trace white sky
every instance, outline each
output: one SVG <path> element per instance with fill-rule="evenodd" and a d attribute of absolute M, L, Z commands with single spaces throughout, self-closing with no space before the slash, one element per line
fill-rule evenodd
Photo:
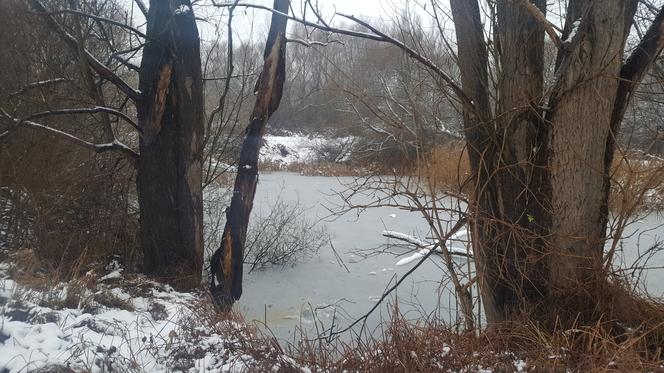
<path fill-rule="evenodd" d="M 396 10 L 403 6 L 403 0 L 318 0 L 318 4 L 324 16 L 329 18 L 336 12 L 358 16 L 371 19 L 389 19 L 389 15 L 394 15 Z M 270 13 L 264 10 L 258 10 L 239 6 L 235 11 L 233 26 L 238 37 L 244 39 L 249 37 L 253 26 L 254 39 L 259 40 L 265 36 L 269 27 Z M 202 39 L 209 40 L 214 38 L 215 27 L 209 24 L 199 24 Z M 293 0 L 291 5 L 296 17 L 302 17 L 302 0 Z M 240 3 L 258 4 L 270 7 L 274 4 L 272 0 L 241 0 Z M 217 12 L 202 6 L 197 9 L 199 15 L 205 17 L 207 13 Z M 307 19 L 314 21 L 313 15 L 309 9 Z M 221 18 L 221 26 L 225 27 L 226 18 Z M 216 0 L 217 3 L 230 2 L 230 0 Z M 208 1 L 203 0 L 201 4 Z"/>

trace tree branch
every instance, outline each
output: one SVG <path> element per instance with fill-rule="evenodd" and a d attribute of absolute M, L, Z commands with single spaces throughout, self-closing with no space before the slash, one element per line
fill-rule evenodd
<path fill-rule="evenodd" d="M 70 81 L 69 79 L 61 78 L 56 78 L 52 79 L 46 80 L 41 81 L 33 82 L 26 85 L 14 92 L 10 93 L 5 97 L 14 97 L 34 88 L 46 87 L 48 86 L 55 85 L 61 83 Z"/>
<path fill-rule="evenodd" d="M 531 2 L 527 0 L 518 0 L 518 3 L 522 6 L 543 26 L 545 31 L 556 47 L 560 48 L 562 44 L 561 40 L 556 31 L 563 33 L 563 31 L 551 22 L 547 20 L 546 16 L 542 12 L 536 5 Z"/>
<path fill-rule="evenodd" d="M 102 107 L 99 106 L 91 108 L 84 108 L 64 109 L 45 111 L 32 114 L 29 116 L 22 119 L 20 121 L 31 120 L 48 116 L 63 115 L 84 114 L 105 113 L 109 114 L 114 115 L 122 119 L 129 124 L 140 133 L 142 133 L 142 131 L 137 124 L 130 118 L 125 114 L 115 109 L 107 107 Z"/>
<path fill-rule="evenodd" d="M 135 166 L 137 162 L 139 155 L 129 147 L 117 140 L 109 143 L 96 144 L 86 141 L 66 132 L 38 123 L 28 120 L 23 120 L 11 117 L 4 113 L 4 116 L 11 120 L 15 123 L 14 127 L 0 134 L 0 141 L 11 133 L 14 129 L 22 127 L 27 127 L 45 132 L 60 138 L 60 139 L 93 151 L 97 153 L 100 153 L 108 151 L 116 151 L 118 152 L 130 160 Z"/>
<path fill-rule="evenodd" d="M 213 5 L 217 7 L 222 7 L 239 6 L 265 10 L 310 27 L 339 34 L 366 39 L 382 42 L 394 45 L 403 51 L 412 58 L 418 61 L 436 73 L 444 82 L 448 84 L 462 103 L 468 108 L 474 111 L 475 106 L 473 102 L 453 79 L 438 66 L 429 59 L 416 51 L 402 42 L 380 31 L 366 22 L 360 20 L 354 16 L 337 13 L 336 14 L 352 21 L 370 30 L 371 33 L 355 31 L 334 27 L 324 24 L 315 23 L 280 12 L 268 7 L 260 5 L 245 3 L 222 3 L 220 4 L 213 0 Z"/>
<path fill-rule="evenodd" d="M 319 337 L 316 339 L 326 339 L 330 340 L 334 336 L 339 335 L 351 329 L 356 325 L 366 320 L 394 290 L 395 290 L 418 268 L 432 255 L 436 252 L 435 248 L 445 245 L 446 241 L 465 225 L 467 223 L 467 219 L 465 217 L 458 220 L 457 222 L 443 238 L 442 240 L 436 243 L 434 247 L 425 254 L 423 256 L 416 264 L 403 275 L 399 279 L 396 283 L 384 292 L 376 303 L 369 311 L 346 327 L 337 331 L 330 330 L 328 336 Z"/>
<path fill-rule="evenodd" d="M 90 53 L 86 50 L 83 50 L 87 62 L 90 66 L 100 77 L 109 81 L 119 88 L 124 93 L 135 102 L 139 101 L 141 97 L 141 93 L 133 88 L 126 82 L 112 71 L 105 65 L 98 60 Z M 76 39 L 70 34 L 62 28 L 39 0 L 30 0 L 33 8 L 46 18 L 48 24 L 63 40 L 72 50 L 76 51 L 78 47 Z"/>
<path fill-rule="evenodd" d="M 146 18 L 147 18 L 148 14 L 148 9 L 143 0 L 134 0 L 135 3 Z"/>
<path fill-rule="evenodd" d="M 144 33 L 137 29 L 127 24 L 104 17 L 91 14 L 76 10 L 70 9 L 63 9 L 63 10 L 48 12 L 49 15 L 70 14 L 78 15 L 84 17 L 89 18 L 94 20 L 111 24 L 128 30 L 132 32 L 145 39 L 150 39 Z"/>
<path fill-rule="evenodd" d="M 644 36 L 628 58 L 621 70 L 620 83 L 612 120 L 613 123 L 620 122 L 623 118 L 631 97 L 634 91 L 641 81 L 650 67 L 661 53 L 664 47 L 664 7 L 662 7 Z"/>
<path fill-rule="evenodd" d="M 305 40 L 297 38 L 287 38 L 287 42 L 292 43 L 296 43 L 305 46 L 305 47 L 318 46 L 324 47 L 329 45 L 333 43 L 338 43 L 342 45 L 344 43 L 339 40 L 331 40 L 326 42 L 311 40 Z"/>

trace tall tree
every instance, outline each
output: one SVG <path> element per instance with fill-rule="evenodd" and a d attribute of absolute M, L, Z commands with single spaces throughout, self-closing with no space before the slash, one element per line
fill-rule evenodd
<path fill-rule="evenodd" d="M 146 35 L 129 25 L 72 8 L 49 11 L 40 0 L 31 0 L 30 5 L 45 18 L 47 24 L 80 59 L 80 68 L 97 106 L 47 111 L 25 118 L 14 118 L 3 112 L 4 117 L 13 120 L 15 127 L 25 126 L 41 131 L 96 152 L 117 151 L 131 160 L 137 167 L 138 200 L 140 211 L 140 231 L 145 273 L 183 287 L 200 286 L 203 263 L 202 146 L 204 111 L 199 35 L 190 0 L 151 0 L 149 11 L 143 6 L 143 2 L 136 0 L 147 19 Z M 137 67 L 119 57 L 141 47 L 115 52 L 113 58 L 121 60 L 122 64 L 139 71 L 139 91 L 121 77 L 117 70 L 104 63 L 87 49 L 81 37 L 81 25 L 78 16 L 125 29 L 145 39 L 141 66 Z M 37 118 L 61 115 L 92 115 L 103 113 L 105 143 L 93 143 L 72 134 L 32 121 Z M 140 154 L 118 140 L 108 118 L 108 113 L 133 125 L 140 134 Z M 104 85 L 107 81 L 127 98 L 119 108 L 104 106 Z M 68 31 L 69 25 L 60 23 L 71 18 L 57 19 L 55 14 L 66 14 L 74 16 L 78 39 Z M 133 102 L 137 108 L 138 125 L 131 119 L 126 108 L 126 102 Z M 6 131 L 0 137 L 8 135 L 11 131 Z"/>
<path fill-rule="evenodd" d="M 336 14 L 363 27 L 365 32 L 331 26 L 317 14 L 318 22 L 292 18 L 301 23 L 326 31 L 391 44 L 426 68 L 461 107 L 474 187 L 470 194 L 470 220 L 480 288 L 488 321 L 493 324 L 507 321 L 525 312 L 543 321 L 556 320 L 564 313 L 569 321 L 593 321 L 603 316 L 615 298 L 605 299 L 606 290 L 612 286 L 608 278 L 604 250 L 609 212 L 610 168 L 622 119 L 635 89 L 664 47 L 664 6 L 647 5 L 657 15 L 627 60 L 623 59 L 639 4 L 639 0 L 570 0 L 559 5 L 565 7 L 564 28 L 560 29 L 547 19 L 547 2 L 543 0 L 502 0 L 486 2 L 491 27 L 485 27 L 479 0 L 449 0 L 455 30 L 459 83 L 454 76 L 456 72 L 444 69 L 421 51 L 416 43 L 412 46 L 351 15 Z M 431 0 L 431 12 L 444 40 L 448 38 L 439 17 L 449 10 L 443 1 Z M 557 50 L 554 69 L 548 69 L 543 53 L 548 39 Z M 554 70 L 553 82 L 545 86 L 545 71 Z M 487 32 L 493 39 L 490 44 L 486 39 Z M 261 5 L 244 5 L 264 9 Z"/>
<path fill-rule="evenodd" d="M 248 127 L 245 132 L 245 137 L 241 150 L 231 203 L 226 213 L 226 222 L 221 244 L 212 257 L 210 263 L 212 276 L 211 291 L 218 305 L 227 311 L 242 294 L 242 284 L 244 249 L 248 224 L 258 181 L 258 157 L 268 119 L 277 109 L 281 101 L 286 68 L 286 29 L 288 19 L 283 15 L 289 12 L 290 0 L 274 0 L 273 7 L 274 11 L 264 53 L 264 65 L 256 86 L 256 99 Z"/>
<path fill-rule="evenodd" d="M 546 19 L 546 0 L 497 1 L 496 41 L 499 67 L 496 111 L 492 111 L 487 102 L 490 88 L 485 77 L 490 64 L 486 49 L 478 1 L 452 0 L 451 4 L 458 45 L 462 90 L 472 99 L 464 104 L 465 131 L 475 180 L 473 215 L 473 242 L 478 261 L 481 288 L 488 320 L 495 323 L 508 320 L 516 313 L 530 310 L 544 315 L 551 305 L 564 305 L 553 312 L 564 310 L 574 317 L 589 318 L 597 317 L 595 307 L 607 283 L 604 267 L 604 247 L 608 216 L 609 171 L 615 147 L 615 137 L 631 93 L 664 46 L 664 8 L 660 10 L 650 29 L 628 59 L 623 63 L 623 55 L 638 3 L 634 0 L 587 1 L 573 0 L 568 2 L 564 30 L 560 39 Z M 543 48 L 546 33 L 558 47 L 554 86 L 545 88 L 543 84 L 544 67 Z"/>
<path fill-rule="evenodd" d="M 141 241 L 144 253 L 144 271 L 150 275 L 183 281 L 184 285 L 197 285 L 201 283 L 203 257 L 202 148 L 204 121 L 204 108 L 199 36 L 190 0 L 151 0 L 147 20 L 147 41 L 144 49 L 139 78 L 139 88 L 143 95 L 137 106 L 139 125 L 144 133 L 141 138 L 137 180 L 141 215 Z"/>

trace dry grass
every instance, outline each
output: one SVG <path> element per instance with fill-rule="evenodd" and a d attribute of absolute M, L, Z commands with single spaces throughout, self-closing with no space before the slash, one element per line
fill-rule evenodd
<path fill-rule="evenodd" d="M 628 213 L 642 209 L 651 211 L 664 209 L 664 159 L 657 157 L 644 155 L 639 153 L 628 153 L 624 154 L 617 154 L 613 162 L 611 170 L 612 188 L 610 203 L 615 211 L 623 211 Z"/>
<path fill-rule="evenodd" d="M 423 158 L 418 164 L 416 169 L 416 173 L 426 178 L 431 189 L 438 190 L 450 191 L 455 193 L 464 191 L 468 187 L 467 181 L 471 174 L 469 161 L 467 152 L 463 143 L 457 142 L 435 148 L 426 155 Z"/>
<path fill-rule="evenodd" d="M 529 372 L 663 372 L 664 324 L 664 304 L 634 296 L 624 286 L 608 283 L 598 299 L 586 300 L 562 296 L 556 306 L 550 309 L 552 323 L 545 325 L 537 324 L 529 317 L 477 334 L 461 334 L 456 326 L 446 324 L 437 319 L 422 318 L 417 323 L 413 323 L 400 314 L 397 306 L 393 307 L 391 320 L 382 325 L 382 336 L 375 338 L 360 338 L 348 343 L 329 344 L 324 341 L 301 340 L 290 350 L 285 350 L 273 337 L 262 335 L 235 313 L 219 314 L 204 291 L 200 293 L 200 301 L 192 307 L 191 322 L 184 320 L 179 338 L 189 342 L 199 340 L 201 331 L 197 326 L 205 325 L 226 340 L 223 350 L 230 355 L 245 354 L 254 358 L 246 370 L 252 372 L 274 371 L 281 372 L 300 372 L 299 367 L 305 366 L 316 372 L 328 371 L 369 372 L 392 372 L 479 371 L 490 368 L 493 372 L 515 372 L 520 367 Z M 97 280 L 104 270 L 100 268 L 67 283 L 67 298 L 54 297 L 55 303 L 44 304 L 55 309 L 62 307 L 74 308 L 97 304 L 129 310 L 127 302 L 109 294 L 103 294 L 87 291 L 99 285 Z M 13 275 L 21 283 L 34 287 L 55 289 L 54 277 L 40 269 L 40 259 L 28 250 L 23 250 L 11 259 L 24 261 Z M 157 284 L 137 276 L 128 276 L 123 281 L 111 284 L 134 297 L 148 297 Z M 556 315 L 566 308 L 566 303 L 583 301 L 590 305 L 589 315 L 579 316 L 574 322 L 556 322 Z M 584 323 L 584 319 L 600 320 L 592 324 Z M 565 320 L 575 320 L 574 316 L 566 315 Z"/>
<path fill-rule="evenodd" d="M 306 176 L 333 176 L 337 177 L 346 176 L 359 176 L 365 173 L 364 169 L 360 167 L 356 167 L 348 163 L 336 163 L 320 161 L 315 162 L 296 163 L 286 164 L 270 162 L 261 163 L 259 169 L 264 172 L 291 172 Z"/>
<path fill-rule="evenodd" d="M 616 154 L 611 169 L 612 189 L 610 199 L 610 205 L 613 211 L 625 212 L 629 214 L 643 210 L 651 211 L 664 209 L 664 159 L 635 152 Z M 426 178 L 434 190 L 458 192 L 466 191 L 469 186 L 466 182 L 470 176 L 470 166 L 466 149 L 463 143 L 452 143 L 434 149 L 422 159 L 417 166 L 415 173 Z"/>
<path fill-rule="evenodd" d="M 514 372 L 518 371 L 541 372 L 664 372 L 662 349 L 664 335 L 661 325 L 642 326 L 617 334 L 615 328 L 615 321 L 602 321 L 592 325 L 576 324 L 551 328 L 537 325 L 527 317 L 477 334 L 472 333 L 464 334 L 458 332 L 456 327 L 444 324 L 436 320 L 422 320 L 416 324 L 407 321 L 397 311 L 390 322 L 385 324 L 383 337 L 376 339 L 362 340 L 358 339 L 350 343 L 328 345 L 324 342 L 300 342 L 294 353 L 299 363 L 311 367 L 316 367 L 318 371 L 378 372 L 474 372 L 489 369 L 494 372 Z"/>

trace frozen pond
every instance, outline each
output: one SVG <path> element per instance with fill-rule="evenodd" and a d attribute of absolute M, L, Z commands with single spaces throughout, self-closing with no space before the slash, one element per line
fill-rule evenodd
<path fill-rule="evenodd" d="M 334 324 L 336 329 L 342 328 L 368 311 L 385 290 L 412 267 L 414 263 L 398 267 L 394 264 L 400 259 L 389 252 L 365 258 L 356 252 L 374 249 L 384 249 L 389 240 L 380 234 L 386 229 L 411 234 L 422 238 L 430 237 L 428 226 L 419 212 L 410 212 L 389 206 L 366 210 L 359 215 L 351 213 L 332 219 L 325 219 L 319 223 L 325 225 L 338 257 L 329 245 L 324 246 L 317 257 L 304 259 L 292 267 L 255 271 L 245 275 L 243 296 L 236 307 L 245 314 L 248 321 L 254 320 L 266 324 L 269 331 L 279 338 L 293 341 L 296 328 L 305 330 L 309 337 L 315 337 L 317 332 Z M 330 215 L 326 207 L 340 203 L 340 197 L 334 195 L 334 191 L 341 191 L 352 178 L 310 177 L 287 173 L 261 174 L 253 214 L 258 214 L 271 206 L 280 194 L 283 201 L 297 201 L 308 208 L 307 215 L 312 219 L 322 219 Z M 442 258 L 434 255 L 411 275 L 396 291 L 400 312 L 413 319 L 433 314 L 444 320 L 456 320 L 456 304 L 446 280 L 446 273 L 442 268 Z M 664 236 L 659 214 L 650 214 L 628 229 L 631 234 L 624 242 L 624 248 L 638 247 L 642 251 Z M 661 296 L 664 282 L 664 269 L 649 270 L 646 278 L 651 295 Z M 367 320 L 366 329 L 372 333 L 381 319 L 389 319 L 390 307 L 385 303 Z M 625 263 L 631 264 L 639 254 L 635 249 L 625 250 L 623 254 Z M 658 254 L 649 264 L 664 263 L 664 255 Z M 406 250 L 395 249 L 390 251 L 406 254 Z M 394 294 L 389 298 L 394 304 Z"/>

